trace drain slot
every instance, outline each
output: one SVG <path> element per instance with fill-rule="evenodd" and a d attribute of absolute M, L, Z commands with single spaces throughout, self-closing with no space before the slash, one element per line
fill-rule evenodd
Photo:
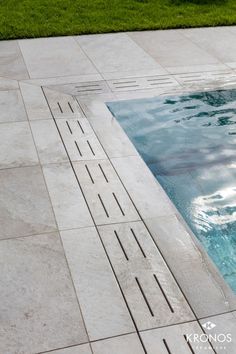
<path fill-rule="evenodd" d="M 174 313 L 174 311 L 164 291 L 158 279 L 157 278 L 156 274 L 153 274 L 154 278 L 160 289 L 162 293 L 162 294 L 166 301 L 168 305 L 171 312 Z"/>
<path fill-rule="evenodd" d="M 68 100 L 68 105 L 72 113 L 74 113 L 74 111 L 69 101 Z"/>
<path fill-rule="evenodd" d="M 63 113 L 63 111 L 59 102 L 57 102 L 57 104 L 59 108 L 61 113 Z"/>
<path fill-rule="evenodd" d="M 114 192 L 112 194 L 121 212 L 124 217 L 125 215 L 125 214 L 116 196 Z"/>
<path fill-rule="evenodd" d="M 165 339 L 162 340 L 165 347 L 168 353 L 168 354 L 172 354 L 167 343 Z"/>
<path fill-rule="evenodd" d="M 195 352 L 192 347 L 190 343 L 187 339 L 187 336 L 185 335 L 183 335 L 186 342 L 192 354 L 195 354 Z"/>
<path fill-rule="evenodd" d="M 129 259 L 125 250 L 121 242 L 116 230 L 114 230 L 114 233 L 122 250 L 125 257 L 128 262 Z"/>
<path fill-rule="evenodd" d="M 150 305 L 143 290 L 141 285 L 137 277 L 135 277 L 135 279 L 141 293 L 146 304 L 152 317 L 154 317 L 154 314 Z"/>
<path fill-rule="evenodd" d="M 90 178 L 92 183 L 94 184 L 94 180 L 93 179 L 89 169 L 87 165 L 85 163 L 85 167 Z"/>
<path fill-rule="evenodd" d="M 80 122 L 77 120 L 77 122 L 80 128 L 82 133 L 84 134 L 84 131 Z"/>
<path fill-rule="evenodd" d="M 109 218 L 109 215 L 106 208 L 100 195 L 99 193 L 98 196 L 98 197 L 104 210 L 107 217 Z"/>
<path fill-rule="evenodd" d="M 78 145 L 76 141 L 74 141 L 74 142 L 79 153 L 82 158 L 82 154 Z"/>
<path fill-rule="evenodd" d="M 100 162 L 98 165 L 107 183 L 109 182 L 103 169 L 101 165 L 100 166 Z"/>
<path fill-rule="evenodd" d="M 87 143 L 93 155 L 95 156 L 95 154 L 93 150 L 89 141 L 87 139 Z"/>
<path fill-rule="evenodd" d="M 72 134 L 72 131 L 68 121 L 66 121 L 67 126 L 71 134 Z"/>
<path fill-rule="evenodd" d="M 146 255 L 140 244 L 134 231 L 131 227 L 130 229 L 131 233 L 132 233 L 137 244 L 144 258 L 146 258 Z"/>

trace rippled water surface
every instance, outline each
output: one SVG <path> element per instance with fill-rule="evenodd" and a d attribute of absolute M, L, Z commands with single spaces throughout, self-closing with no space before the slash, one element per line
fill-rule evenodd
<path fill-rule="evenodd" d="M 106 104 L 120 123 L 155 176 L 165 190 L 205 248 L 221 272 L 225 279 L 236 293 L 236 89 L 210 92 L 196 93 L 180 96 L 174 96 L 114 102 Z"/>

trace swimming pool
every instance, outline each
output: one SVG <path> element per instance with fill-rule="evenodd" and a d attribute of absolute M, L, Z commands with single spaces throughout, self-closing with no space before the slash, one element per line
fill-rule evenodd
<path fill-rule="evenodd" d="M 150 169 L 163 187 L 219 269 L 223 276 L 230 286 L 236 293 L 236 90 L 221 90 L 217 91 L 194 93 L 178 96 L 158 97 L 106 103 L 108 107 L 126 132 Z"/>

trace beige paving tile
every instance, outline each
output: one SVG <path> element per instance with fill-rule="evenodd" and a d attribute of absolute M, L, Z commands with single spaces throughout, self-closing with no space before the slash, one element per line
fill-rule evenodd
<path fill-rule="evenodd" d="M 68 160 L 67 154 L 62 142 L 56 126 L 54 120 L 38 120 L 32 121 L 30 123 L 35 142 L 38 152 L 41 164 L 58 163 L 63 162 L 67 162 Z"/>
<path fill-rule="evenodd" d="M 55 214 L 59 229 L 61 230 L 91 226 L 93 225 L 89 212 L 79 186 L 69 163 L 65 163 L 59 164 L 44 165 L 43 170 L 48 188 Z"/>
<path fill-rule="evenodd" d="M 19 80 L 28 78 L 28 73 L 17 41 L 13 40 L 11 41 L 1 41 L 0 44 L 0 76 L 11 78 Z"/>
<path fill-rule="evenodd" d="M 1 143 L 0 158 L 0 169 L 6 168 L 36 165 L 39 163 L 31 132 L 28 122 L 17 122 L 13 123 L 4 123 L 0 124 L 0 139 Z"/>
<path fill-rule="evenodd" d="M 181 31 L 175 30 L 170 30 L 166 31 L 155 31 L 133 32 L 128 35 L 160 64 L 165 68 L 171 67 L 184 66 L 191 66 L 205 64 L 220 64 L 219 60 L 197 45 L 183 35 Z"/>
<path fill-rule="evenodd" d="M 40 167 L 35 167 L 13 168 L 0 171 L 0 225 L 1 223 L 0 236 L 1 239 L 7 238 L 11 238 L 39 233 L 51 232 L 56 230 L 55 220 Z"/>
<path fill-rule="evenodd" d="M 94 340 L 127 333 L 134 331 L 134 327 L 118 286 L 95 228 L 85 228 L 77 230 L 73 230 L 61 232 L 61 234 L 66 255 L 78 296 L 88 332 L 90 340 Z"/>
<path fill-rule="evenodd" d="M 92 347 L 93 351 L 94 354 L 108 354 L 112 353 L 117 354 L 143 354 L 144 352 L 138 337 L 136 334 L 130 334 L 128 335 L 122 336 L 114 338 L 104 340 L 92 343 Z"/>
<path fill-rule="evenodd" d="M 0 91 L 0 123 L 2 122 L 23 121 L 27 120 L 27 116 L 24 107 L 21 95 L 19 90 L 12 90 L 8 91 Z"/>
<path fill-rule="evenodd" d="M 43 93 L 42 88 L 34 85 L 31 85 L 21 82 L 20 87 L 24 102 L 28 117 L 29 121 L 30 120 L 52 119 L 52 116 Z"/>
<path fill-rule="evenodd" d="M 16 80 L 5 78 L 4 77 L 0 77 L 0 89 L 1 91 L 5 91 L 19 89 L 18 81 Z"/>
<path fill-rule="evenodd" d="M 0 353 L 18 353 L 23 354 L 36 353 L 53 349 L 86 342 L 87 338 L 76 297 L 66 263 L 63 250 L 59 239 L 59 235 L 54 233 L 15 239 L 13 240 L 4 240 L 0 242 L 0 260 L 1 272 L 0 276 L 1 292 L 0 313 L 1 311 L 1 332 Z"/>
<path fill-rule="evenodd" d="M 123 33 L 116 34 L 108 34 L 84 36 L 78 36 L 76 39 L 82 48 L 98 69 L 100 73 L 127 71 L 142 70 L 146 69 L 149 70 L 158 70 L 159 74 L 165 73 L 162 67 L 158 64 L 146 53 L 139 46 L 135 44 L 129 36 Z"/>
<path fill-rule="evenodd" d="M 225 28 L 217 27 L 215 28 L 209 28 L 189 29 L 185 31 L 182 31 L 183 35 L 194 43 L 196 43 L 199 47 L 203 49 L 223 63 L 232 62 L 236 62 L 236 49 L 235 34 Z"/>
<path fill-rule="evenodd" d="M 30 78 L 45 78 L 85 74 L 93 74 L 97 72 L 95 68 L 79 47 L 75 40 L 71 37 L 56 37 L 54 38 L 41 38 L 29 40 L 19 40 L 18 42 L 30 76 Z"/>

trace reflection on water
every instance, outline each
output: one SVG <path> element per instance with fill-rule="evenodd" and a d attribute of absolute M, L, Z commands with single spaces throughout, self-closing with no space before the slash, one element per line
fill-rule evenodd
<path fill-rule="evenodd" d="M 188 95 L 116 102 L 109 103 L 108 107 L 117 118 L 156 177 L 166 191 L 222 273 L 226 280 L 236 292 L 236 90 L 225 90 L 212 92 L 196 93 Z"/>

